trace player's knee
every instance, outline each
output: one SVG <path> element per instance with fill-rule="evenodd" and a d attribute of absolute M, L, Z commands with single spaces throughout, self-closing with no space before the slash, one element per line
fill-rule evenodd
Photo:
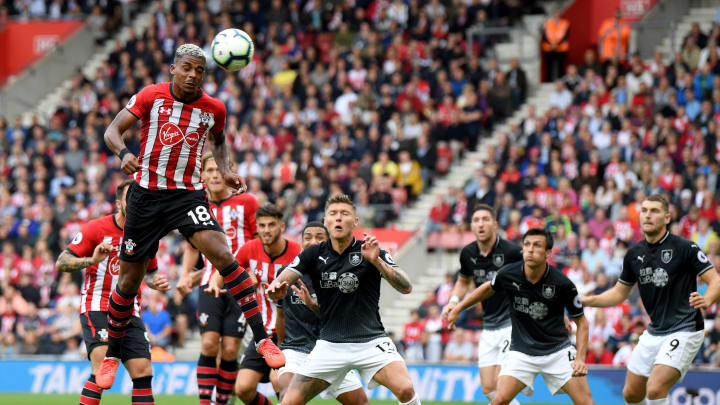
<path fill-rule="evenodd" d="M 294 390 L 288 389 L 282 396 L 282 405 L 303 405 L 303 399 L 302 394 L 298 390 Z"/>
<path fill-rule="evenodd" d="M 400 402 L 405 403 L 410 401 L 415 397 L 415 392 L 411 382 L 408 383 L 398 388 L 396 394 Z"/>
<path fill-rule="evenodd" d="M 506 397 L 502 395 L 497 395 L 491 400 L 490 405 L 508 405 L 512 399 L 513 398 Z"/>
<path fill-rule="evenodd" d="M 623 390 L 623 397 L 626 402 L 633 403 L 637 403 L 642 402 L 645 396 L 644 393 L 632 387 L 625 386 Z"/>
<path fill-rule="evenodd" d="M 239 398 L 244 402 L 242 403 L 248 404 L 254 399 L 257 394 L 256 390 L 252 387 L 251 387 L 238 383 L 235 387 L 236 393 Z"/>
<path fill-rule="evenodd" d="M 647 389 L 647 398 L 651 400 L 664 398 L 668 396 L 669 389 L 664 386 L 660 383 L 653 382 L 649 382 Z"/>
<path fill-rule="evenodd" d="M 222 359 L 228 361 L 232 361 L 237 359 L 238 350 L 239 348 L 237 342 L 227 342 L 223 339 L 222 350 Z"/>
<path fill-rule="evenodd" d="M 482 387 L 481 388 L 484 395 L 486 396 L 496 390 L 494 384 L 490 384 L 482 383 Z"/>
<path fill-rule="evenodd" d="M 218 342 L 212 339 L 203 339 L 201 345 L 201 353 L 205 356 L 212 357 L 216 357 L 218 353 Z"/>

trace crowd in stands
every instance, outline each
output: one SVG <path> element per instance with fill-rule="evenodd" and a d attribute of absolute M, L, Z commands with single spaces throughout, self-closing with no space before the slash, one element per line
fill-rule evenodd
<path fill-rule="evenodd" d="M 475 239 L 467 229 L 472 206 L 479 202 L 495 207 L 502 237 L 517 242 L 529 228 L 544 227 L 553 233 L 555 242 L 550 263 L 563 271 L 577 286 L 580 294 L 598 294 L 612 287 L 620 274 L 623 257 L 628 248 L 642 239 L 639 221 L 639 206 L 645 197 L 658 192 L 667 196 L 671 204 L 670 232 L 694 241 L 720 269 L 720 170 L 720 24 L 705 34 L 696 23 L 684 41 L 685 46 L 667 61 L 658 52 L 649 63 L 634 55 L 628 60 L 609 58 L 600 63 L 589 49 L 582 64 L 566 66 L 565 74 L 555 82 L 548 112 L 539 114 L 532 105 L 524 119 L 499 136 L 498 146 L 487 146 L 487 159 L 464 187 L 438 195 L 427 225 L 428 248 L 454 251 Z M 649 323 L 636 291 L 627 302 L 615 308 L 585 310 L 590 326 L 589 363 L 624 365 L 638 336 Z M 422 358 L 435 361 L 441 357 L 443 345 L 447 353 L 450 342 L 462 341 L 461 332 L 452 333 L 440 325 L 437 308 L 446 304 L 455 274 L 449 274 L 447 282 L 428 294 L 414 319 L 406 325 L 404 342 Z M 706 342 L 694 362 L 719 367 L 720 318 L 717 303 L 706 310 Z M 478 328 L 479 309 L 469 310 L 460 326 L 470 330 Z M 474 340 L 475 333 L 464 332 L 464 340 Z M 707 286 L 699 281 L 699 290 L 702 294 Z"/>
<path fill-rule="evenodd" d="M 120 109 L 145 85 L 169 80 L 169 68 L 176 46 L 186 42 L 197 43 L 209 55 L 211 38 L 223 28 L 238 27 L 252 35 L 256 46 L 255 60 L 245 69 L 233 75 L 216 68 L 210 58 L 203 90 L 225 102 L 228 113 L 226 132 L 237 172 L 246 177 L 250 191 L 262 202 L 271 200 L 285 211 L 290 236 L 297 236 L 305 222 L 321 218 L 325 198 L 340 191 L 352 195 L 364 226 L 384 226 L 450 167 L 461 151 L 474 147 L 495 122 L 509 116 L 528 94 L 526 76 L 515 60 L 510 71 L 501 71 L 493 59 L 484 68 L 479 61 L 494 39 L 486 36 L 472 43 L 473 57 L 466 59 L 465 28 L 476 25 L 510 25 L 535 2 L 506 1 L 468 2 L 359 0 L 354 2 L 197 0 L 172 2 L 171 9 L 159 9 L 144 34 L 133 32 L 127 44 L 117 43 L 109 58 L 91 78 L 76 73 L 69 94 L 45 126 L 36 120 L 26 126 L 19 117 L 0 118 L 0 288 L 1 344 L 4 352 L 82 354 L 76 315 L 81 273 L 57 274 L 53 262 L 84 222 L 112 212 L 114 187 L 125 178 L 103 141 L 104 130 Z M 178 344 L 194 321 L 194 299 L 146 292 L 144 302 L 154 344 Z M 54 15 L 58 3 L 64 15 L 91 12 L 88 2 L 14 1 L 10 6 L 11 15 Z M 160 268 L 175 284 L 183 245 L 177 235 L 166 238 Z M 138 126 L 125 137 L 130 151 L 139 152 Z M 35 334 L 20 333 L 22 328 L 34 328 Z M 111 9 L 118 3 L 106 2 Z"/>

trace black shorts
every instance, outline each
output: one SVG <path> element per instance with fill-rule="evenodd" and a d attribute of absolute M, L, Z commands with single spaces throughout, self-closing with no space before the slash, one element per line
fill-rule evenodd
<path fill-rule="evenodd" d="M 145 326 L 142 320 L 136 316 L 132 316 L 124 337 L 122 343 L 122 347 L 121 360 L 123 363 L 130 359 L 139 358 L 143 358 L 150 359 L 150 344 L 147 338 Z M 80 317 L 83 333 L 83 335 L 89 359 L 92 351 L 95 347 L 108 344 L 107 317 L 107 312 L 95 311 L 81 314 Z"/>
<path fill-rule="evenodd" d="M 218 297 L 211 296 L 203 292 L 208 285 L 200 286 L 200 294 L 198 300 L 198 305 L 197 316 L 201 334 L 210 331 L 219 333 L 222 336 L 228 336 L 242 339 L 244 335 L 246 327 L 246 322 L 242 310 L 233 297 L 227 293 L 223 294 Z"/>
<path fill-rule="evenodd" d="M 269 379 L 270 373 L 272 369 L 267 364 L 265 360 L 256 350 L 255 343 L 251 341 L 244 353 L 241 360 L 240 369 L 249 369 L 257 371 L 263 375 L 260 382 L 266 383 L 270 381 Z M 273 341 L 277 345 L 277 335 L 274 333 L 271 337 Z"/>
<path fill-rule="evenodd" d="M 204 190 L 186 190 L 182 189 L 164 190 L 148 190 L 133 182 L 127 192 L 127 202 L 123 241 L 120 252 L 120 259 L 129 262 L 139 262 L 153 257 L 157 251 L 160 240 L 171 231 L 177 229 L 187 240 L 199 230 L 214 230 L 223 232 L 209 209 L 207 194 Z"/>

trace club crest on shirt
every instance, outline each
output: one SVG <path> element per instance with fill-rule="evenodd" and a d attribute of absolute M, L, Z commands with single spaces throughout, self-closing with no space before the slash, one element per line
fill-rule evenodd
<path fill-rule="evenodd" d="M 199 313 L 198 319 L 199 323 L 203 326 L 205 326 L 208 324 L 208 320 L 209 316 L 207 313 L 201 313 L 200 315 Z"/>
<path fill-rule="evenodd" d="M 349 256 L 349 261 L 351 265 L 355 266 L 359 265 L 362 261 L 362 254 L 358 252 L 351 252 Z"/>
<path fill-rule="evenodd" d="M 214 124 L 214 114 L 207 112 L 204 111 L 200 113 L 200 126 L 206 129 L 210 127 L 213 122 Z"/>
<path fill-rule="evenodd" d="M 496 267 L 500 267 L 503 266 L 504 262 L 504 254 L 494 254 L 493 257 L 493 263 Z"/>
<path fill-rule="evenodd" d="M 671 249 L 661 250 L 661 258 L 662 262 L 666 264 L 670 262 L 672 259 L 673 254 L 673 250 Z"/>
<path fill-rule="evenodd" d="M 108 333 L 107 329 L 104 328 L 97 331 L 97 337 L 100 341 L 105 342 L 109 341 L 108 340 Z"/>
<path fill-rule="evenodd" d="M 342 293 L 351 293 L 358 289 L 359 284 L 359 280 L 357 276 L 353 273 L 343 273 L 338 280 L 338 287 Z"/>
<path fill-rule="evenodd" d="M 549 284 L 543 284 L 542 289 L 542 296 L 547 299 L 550 299 L 554 297 L 555 293 L 555 285 Z"/>

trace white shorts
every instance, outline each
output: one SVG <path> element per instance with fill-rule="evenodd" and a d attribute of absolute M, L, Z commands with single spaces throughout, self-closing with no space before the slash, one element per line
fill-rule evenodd
<path fill-rule="evenodd" d="M 667 335 L 659 336 L 653 335 L 646 331 L 640 336 L 638 344 L 634 349 L 628 362 L 627 369 L 634 374 L 645 377 L 649 377 L 655 364 L 660 364 L 669 366 L 679 370 L 681 374 L 680 381 L 683 379 L 704 341 L 704 331 L 697 331 L 691 332 L 687 331 L 677 332 Z"/>
<path fill-rule="evenodd" d="M 362 388 L 362 383 L 356 370 L 353 369 L 346 373 L 344 378 L 334 383 L 320 394 L 321 397 L 327 399 L 333 399 L 347 392 Z M 286 364 L 278 370 L 278 376 L 285 373 L 302 374 L 304 375 L 302 371 L 307 361 L 308 354 L 298 351 L 290 349 L 281 350 L 286 357 Z"/>
<path fill-rule="evenodd" d="M 502 364 L 504 359 L 509 351 L 510 341 L 511 343 L 512 326 L 494 330 L 483 330 L 478 341 L 478 367 L 481 368 L 498 365 Z"/>
<path fill-rule="evenodd" d="M 366 382 L 368 389 L 372 389 L 380 385 L 372 379 L 376 373 L 390 363 L 397 361 L 404 363 L 404 359 L 400 356 L 392 340 L 388 337 L 381 337 L 365 343 L 334 343 L 322 340 L 318 340 L 315 347 L 307 357 L 307 360 L 300 374 L 308 377 L 322 379 L 332 385 L 342 380 L 350 370 L 357 369 L 362 379 Z"/>
<path fill-rule="evenodd" d="M 538 374 L 542 374 L 549 391 L 553 395 L 563 392 L 562 388 L 572 377 L 573 372 L 571 362 L 575 360 L 576 351 L 574 347 L 569 346 L 554 353 L 543 356 L 532 356 L 516 351 L 509 351 L 505 358 L 501 367 L 500 376 L 507 375 L 515 378 L 527 386 L 522 391 L 523 395 L 530 397 L 534 393 L 533 383 Z"/>

